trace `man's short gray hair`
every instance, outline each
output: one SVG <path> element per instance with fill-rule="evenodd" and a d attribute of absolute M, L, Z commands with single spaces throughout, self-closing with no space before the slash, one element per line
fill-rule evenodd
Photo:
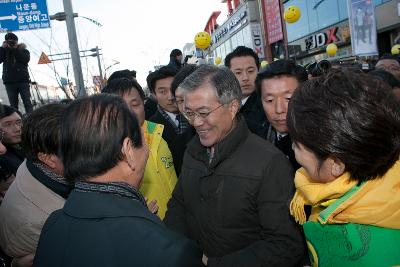
<path fill-rule="evenodd" d="M 211 65 L 200 65 L 199 68 L 190 75 L 181 83 L 179 87 L 183 89 L 185 93 L 197 90 L 201 86 L 207 83 L 209 83 L 215 90 L 218 100 L 222 104 L 227 104 L 231 103 L 235 98 L 240 104 L 242 96 L 240 84 L 235 76 L 228 68 L 224 67 L 218 67 Z"/>

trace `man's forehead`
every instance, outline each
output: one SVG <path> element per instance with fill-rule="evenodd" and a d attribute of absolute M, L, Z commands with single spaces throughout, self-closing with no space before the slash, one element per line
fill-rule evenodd
<path fill-rule="evenodd" d="M 285 76 L 278 76 L 263 80 L 261 88 L 264 95 L 268 95 L 271 94 L 271 95 L 279 93 L 282 94 L 293 93 L 294 90 L 299 86 L 299 82 L 298 81 L 295 77 L 291 76 Z"/>
<path fill-rule="evenodd" d="M 174 78 L 174 76 L 169 76 L 171 77 L 161 78 L 163 79 L 158 79 L 155 83 L 155 85 L 156 89 L 161 88 L 170 88 L 172 82 Z"/>
<path fill-rule="evenodd" d="M 251 56 L 238 56 L 240 57 L 235 57 L 231 59 L 230 63 L 231 67 L 231 69 L 240 69 L 252 67 L 256 67 L 256 63 L 254 58 Z"/>
<path fill-rule="evenodd" d="M 20 120 L 21 118 L 18 113 L 15 112 L 13 113 L 12 114 L 1 119 L 0 120 L 1 123 L 3 123 L 7 122 Z"/>
<path fill-rule="evenodd" d="M 400 64 L 397 60 L 393 59 L 382 59 L 378 61 L 376 65 L 378 66 L 383 65 L 387 65 L 400 66 Z"/>
<path fill-rule="evenodd" d="M 215 90 L 208 84 L 205 86 L 201 86 L 195 90 L 193 91 L 185 92 L 184 96 L 185 102 L 185 107 L 192 109 L 197 109 L 211 107 L 218 103 L 218 98 Z"/>

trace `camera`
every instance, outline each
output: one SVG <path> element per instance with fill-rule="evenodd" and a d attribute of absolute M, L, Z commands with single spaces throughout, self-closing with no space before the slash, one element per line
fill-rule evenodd
<path fill-rule="evenodd" d="M 8 40 L 6 41 L 8 45 L 8 46 L 12 47 L 16 46 L 17 42 L 18 41 L 12 40 Z"/>
<path fill-rule="evenodd" d="M 320 60 L 322 61 L 311 63 L 307 68 L 307 72 L 313 77 L 317 77 L 322 76 L 322 75 L 327 73 L 331 68 L 331 63 L 327 60 Z"/>

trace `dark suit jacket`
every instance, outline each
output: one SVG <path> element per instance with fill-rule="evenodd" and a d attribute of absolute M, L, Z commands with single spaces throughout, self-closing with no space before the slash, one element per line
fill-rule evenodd
<path fill-rule="evenodd" d="M 246 102 L 241 108 L 239 112 L 242 114 L 246 121 L 248 127 L 251 132 L 257 134 L 264 131 L 269 128 L 269 123 L 264 112 L 259 93 L 253 92 L 249 97 Z"/>
<path fill-rule="evenodd" d="M 162 115 L 158 109 L 157 112 L 148 120 L 156 123 L 164 125 L 164 130 L 162 136 L 167 143 L 172 155 L 175 169 L 177 176 L 179 176 L 181 169 L 183 160 L 184 152 L 185 152 L 187 143 L 190 141 L 195 134 L 195 130 L 191 127 L 186 130 L 183 134 L 179 134 L 175 133 L 174 126 L 167 120 Z"/>
<path fill-rule="evenodd" d="M 137 200 L 108 193 L 81 192 L 73 190 L 66 202 L 64 208 L 52 213 L 44 225 L 40 238 L 34 262 L 34 267 L 59 267 L 63 266 L 86 267 L 108 267 L 143 266 L 150 267 L 169 266 L 173 267 L 202 266 L 201 260 L 202 254 L 195 244 L 191 241 L 168 230 L 163 224 L 158 217 L 149 212 L 147 208 Z"/>

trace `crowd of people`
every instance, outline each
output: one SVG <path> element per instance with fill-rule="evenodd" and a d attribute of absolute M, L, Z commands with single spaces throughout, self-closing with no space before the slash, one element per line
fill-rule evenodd
<path fill-rule="evenodd" d="M 146 81 L 151 96 L 146 96 L 133 71 L 123 70 L 113 73 L 101 93 L 66 103 L 47 104 L 23 115 L 14 106 L 0 105 L 0 164 L 1 170 L 0 238 L 1 256 L 4 266 L 31 266 L 46 267 L 69 266 L 185 266 L 238 267 L 284 266 L 400 266 L 400 60 L 393 56 L 383 56 L 376 65 L 376 70 L 368 73 L 318 63 L 307 69 L 288 59 L 276 60 L 261 70 L 258 56 L 251 48 L 239 46 L 226 56 L 224 66 L 182 64 L 182 52 L 177 49 L 172 50 L 169 64 L 149 74 Z"/>

